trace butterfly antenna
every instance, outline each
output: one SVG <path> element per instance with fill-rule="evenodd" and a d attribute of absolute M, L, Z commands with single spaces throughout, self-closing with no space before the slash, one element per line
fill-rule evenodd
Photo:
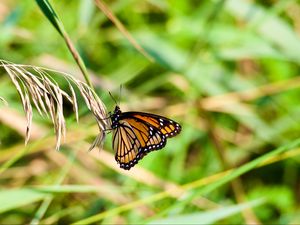
<path fill-rule="evenodd" d="M 113 100 L 116 104 L 117 106 L 118 104 L 116 100 L 111 93 L 110 91 L 109 94 Z"/>
<path fill-rule="evenodd" d="M 118 100 L 120 106 L 121 97 L 123 85 L 121 83 L 119 93 L 119 99 Z"/>

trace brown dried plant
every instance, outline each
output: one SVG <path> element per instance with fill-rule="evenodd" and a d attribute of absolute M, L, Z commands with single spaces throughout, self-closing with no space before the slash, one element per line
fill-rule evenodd
<path fill-rule="evenodd" d="M 31 126 L 32 122 L 32 102 L 41 116 L 46 116 L 50 117 L 54 125 L 54 129 L 56 136 L 56 149 L 58 150 L 61 144 L 62 138 L 65 138 L 66 131 L 66 127 L 63 109 L 64 100 L 70 102 L 73 106 L 73 110 L 76 116 L 76 120 L 78 121 L 78 111 L 77 98 L 74 87 L 77 87 L 88 108 L 93 114 L 97 122 L 100 132 L 90 148 L 90 150 L 96 146 L 100 147 L 105 136 L 105 131 L 109 125 L 106 118 L 107 115 L 105 106 L 96 93 L 85 83 L 66 73 L 36 66 L 15 64 L 4 60 L 0 60 L 0 66 L 3 67 L 9 76 L 17 90 L 20 96 L 27 121 L 25 144 L 27 144 L 30 137 Z M 70 94 L 61 89 L 58 84 L 50 73 L 61 76 L 68 82 Z M 5 102 L 4 98 L 0 97 L 0 100 Z"/>

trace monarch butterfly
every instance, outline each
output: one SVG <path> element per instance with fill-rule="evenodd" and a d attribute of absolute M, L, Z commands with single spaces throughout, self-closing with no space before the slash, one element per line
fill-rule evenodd
<path fill-rule="evenodd" d="M 170 119 L 158 115 L 141 112 L 122 112 L 117 105 L 111 117 L 111 128 L 113 131 L 113 148 L 116 152 L 115 159 L 120 164 L 120 168 L 127 170 L 129 170 L 148 153 L 152 151 L 162 149 L 166 145 L 167 139 L 177 135 L 181 130 L 180 124 Z"/>

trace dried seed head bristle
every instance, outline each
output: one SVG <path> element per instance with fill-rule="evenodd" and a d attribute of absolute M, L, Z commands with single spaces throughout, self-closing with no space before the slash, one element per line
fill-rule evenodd
<path fill-rule="evenodd" d="M 8 62 L 9 61 L 0 60 L 0 64 L 6 71 L 13 83 L 19 93 L 27 121 L 25 143 L 26 145 L 30 137 L 32 118 L 32 102 L 40 115 L 50 117 L 54 126 L 54 130 L 56 135 L 56 150 L 60 147 L 62 138 L 65 138 L 66 126 L 63 111 L 63 105 L 65 100 L 69 101 L 73 106 L 73 109 L 76 116 L 76 120 L 78 121 L 78 109 L 77 98 L 74 87 L 77 87 L 85 102 L 88 108 L 93 114 L 97 122 L 100 132 L 96 139 L 92 145 L 91 148 L 98 146 L 100 147 L 105 135 L 104 131 L 107 127 L 106 113 L 106 109 L 103 103 L 94 91 L 85 83 L 76 79 L 72 76 L 68 74 L 44 68 L 27 65 L 21 65 Z M 70 95 L 60 88 L 58 84 L 53 77 L 49 74 L 50 72 L 64 77 L 64 79 L 68 82 L 69 86 Z M 1 96 L 0 101 L 5 101 Z"/>

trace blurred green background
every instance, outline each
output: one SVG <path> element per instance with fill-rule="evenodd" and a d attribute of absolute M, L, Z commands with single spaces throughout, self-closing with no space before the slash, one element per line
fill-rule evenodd
<path fill-rule="evenodd" d="M 102 11 L 92 0 L 70 1 L 63 0 L 50 2 L 83 60 L 96 91 L 110 112 L 115 104 L 109 95 L 109 90 L 119 99 L 119 86 L 124 85 L 120 98 L 122 110 L 146 111 L 166 116 L 179 122 L 183 127 L 181 135 L 169 140 L 167 146 L 162 150 L 151 153 L 129 171 L 121 170 L 115 160 L 111 145 L 111 133 L 107 136 L 103 150 L 87 151 L 98 132 L 97 124 L 82 99 L 78 98 L 80 120 L 77 124 L 70 104 L 65 105 L 65 116 L 67 123 L 67 134 L 65 142 L 59 151 L 55 151 L 55 135 L 50 119 L 40 117 L 34 110 L 32 135 L 28 145 L 24 145 L 26 120 L 18 93 L 4 69 L 0 69 L 0 95 L 9 103 L 8 107 L 0 101 L 0 224 L 67 224 L 71 223 L 88 224 L 169 224 L 180 223 L 209 224 L 213 223 L 230 224 L 300 224 L 299 193 L 300 151 L 299 147 L 300 116 L 300 2 L 295 0 L 263 0 L 257 1 L 235 0 L 220 1 L 214 0 L 149 0 L 145 1 L 133 0 L 106 1 L 106 6 L 150 57 L 146 57 Z M 35 1 L 0 0 L 0 58 L 15 63 L 46 67 L 70 74 L 79 79 L 84 80 L 82 75 L 65 42 Z M 68 84 L 58 80 L 61 88 L 67 90 Z"/>

